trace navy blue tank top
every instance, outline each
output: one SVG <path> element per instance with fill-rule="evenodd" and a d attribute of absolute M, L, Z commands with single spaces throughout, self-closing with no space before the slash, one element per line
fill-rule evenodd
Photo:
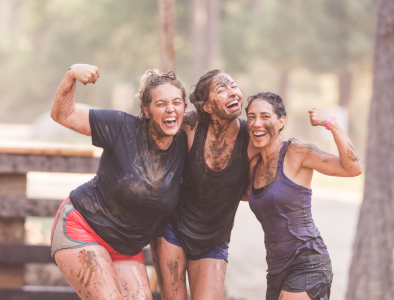
<path fill-rule="evenodd" d="M 277 274 L 284 270 L 294 259 L 299 252 L 304 249 L 313 249 L 323 254 L 328 254 L 327 248 L 312 218 L 311 209 L 311 200 L 312 190 L 299 185 L 295 183 L 286 176 L 283 171 L 283 164 L 285 155 L 287 148 L 290 143 L 285 141 L 282 146 L 279 157 L 276 176 L 272 182 L 265 187 L 261 193 L 255 194 L 254 185 L 255 173 L 258 165 L 262 159 L 261 155 L 253 169 L 253 178 L 252 189 L 249 199 L 249 205 L 259 221 L 262 225 L 265 235 L 265 245 L 267 253 L 266 257 L 268 268 L 267 272 L 270 274 Z"/>

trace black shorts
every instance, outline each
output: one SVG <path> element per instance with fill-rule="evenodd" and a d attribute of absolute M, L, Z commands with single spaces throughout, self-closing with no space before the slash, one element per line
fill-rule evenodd
<path fill-rule="evenodd" d="M 331 285 L 333 277 L 331 262 L 330 258 L 328 254 L 321 254 L 314 250 L 305 249 L 301 251 L 295 258 L 289 266 L 280 273 L 273 275 L 267 274 L 267 287 L 266 300 L 278 300 L 282 290 L 296 293 L 306 291 L 309 297 L 313 300 L 328 300 L 330 296 Z"/>

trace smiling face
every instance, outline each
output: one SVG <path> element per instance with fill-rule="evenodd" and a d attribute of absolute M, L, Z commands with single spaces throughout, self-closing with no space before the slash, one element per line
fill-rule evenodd
<path fill-rule="evenodd" d="M 150 95 L 152 100 L 149 109 L 144 107 L 144 113 L 150 120 L 150 131 L 155 139 L 159 139 L 168 136 L 174 136 L 179 131 L 185 114 L 186 104 L 182 98 L 182 92 L 180 89 L 169 83 L 165 83 L 151 90 Z"/>
<path fill-rule="evenodd" d="M 265 147 L 269 145 L 279 137 L 280 129 L 284 126 L 286 121 L 285 115 L 278 119 L 278 117 L 274 111 L 272 105 L 263 99 L 255 99 L 250 105 L 248 109 L 247 116 L 247 127 L 250 138 L 252 142 L 255 147 L 260 149 Z"/>
<path fill-rule="evenodd" d="M 215 115 L 222 119 L 232 120 L 236 118 L 241 114 L 242 110 L 242 103 L 243 97 L 241 91 L 233 79 L 227 74 L 221 73 L 216 76 L 211 86 L 211 89 L 209 95 L 209 100 L 203 107 L 204 111 L 213 115 Z"/>

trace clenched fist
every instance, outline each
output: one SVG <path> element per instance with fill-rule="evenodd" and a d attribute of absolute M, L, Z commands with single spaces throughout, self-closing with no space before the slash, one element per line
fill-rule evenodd
<path fill-rule="evenodd" d="M 75 79 L 84 84 L 92 83 L 94 84 L 100 76 L 100 73 L 97 67 L 95 66 L 90 65 L 86 64 L 73 64 L 69 70 L 69 71 Z"/>
<path fill-rule="evenodd" d="M 328 114 L 323 111 L 319 109 L 313 108 L 312 110 L 308 111 L 309 113 L 310 121 L 312 126 L 325 126 L 330 117 Z"/>

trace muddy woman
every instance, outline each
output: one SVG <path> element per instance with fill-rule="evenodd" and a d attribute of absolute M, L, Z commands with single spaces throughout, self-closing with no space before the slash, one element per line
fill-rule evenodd
<path fill-rule="evenodd" d="M 247 126 L 251 141 L 260 151 L 260 155 L 252 159 L 249 177 L 252 186 L 249 198 L 250 207 L 262 225 L 264 232 L 268 267 L 266 300 L 328 300 L 330 296 L 331 284 L 333 276 L 331 262 L 327 248 L 313 220 L 311 213 L 311 183 L 314 170 L 326 175 L 342 177 L 353 177 L 362 174 L 362 168 L 350 140 L 341 128 L 335 118 L 318 109 L 314 108 L 308 112 L 312 126 L 322 126 L 331 131 L 340 155 L 332 155 L 321 150 L 315 145 L 293 139 L 286 141 L 280 140 L 280 133 L 286 123 L 286 112 L 281 97 L 272 93 L 260 93 L 248 98 L 247 113 Z"/>
<path fill-rule="evenodd" d="M 51 116 L 58 123 L 79 133 L 92 137 L 92 144 L 103 149 L 97 173 L 93 179 L 72 191 L 67 199 L 60 205 L 52 230 L 52 255 L 63 275 L 82 299 L 152 299 L 148 278 L 141 249 L 148 244 L 161 220 L 173 212 L 178 202 L 181 176 L 187 154 L 187 137 L 183 130 L 179 130 L 185 114 L 186 102 L 186 95 L 184 87 L 173 72 L 162 74 L 155 70 L 149 70 L 141 77 L 139 94 L 140 117 L 113 110 L 89 110 L 76 107 L 74 102 L 76 85 L 76 81 L 86 84 L 96 82 L 101 75 L 95 66 L 78 64 L 69 69 L 60 84 L 52 105 Z"/>
<path fill-rule="evenodd" d="M 187 300 L 186 281 L 187 270 L 192 300 L 222 299 L 228 256 L 229 241 L 235 214 L 247 183 L 249 168 L 248 158 L 258 154 L 257 149 L 250 147 L 245 121 L 238 118 L 241 113 L 243 96 L 235 81 L 227 74 L 219 70 L 213 70 L 201 76 L 189 98 L 198 111 L 186 116 L 183 128 L 188 136 L 188 155 L 183 174 L 179 203 L 175 211 L 170 217 L 163 220 L 161 229 L 157 233 L 151 244 L 151 248 L 159 281 L 162 300 Z"/>

